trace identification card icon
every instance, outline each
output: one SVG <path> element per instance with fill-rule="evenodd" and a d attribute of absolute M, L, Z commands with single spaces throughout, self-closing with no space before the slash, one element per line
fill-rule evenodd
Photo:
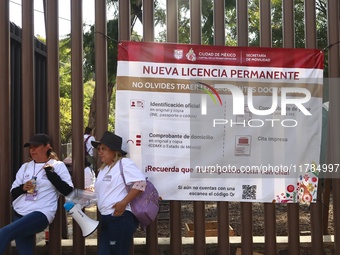
<path fill-rule="evenodd" d="M 249 135 L 237 135 L 235 138 L 235 156 L 250 156 L 251 154 L 251 136 Z"/>

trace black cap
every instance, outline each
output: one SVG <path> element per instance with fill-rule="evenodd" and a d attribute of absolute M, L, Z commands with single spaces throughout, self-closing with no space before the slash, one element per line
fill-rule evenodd
<path fill-rule="evenodd" d="M 28 142 L 24 144 L 24 147 L 28 147 L 32 145 L 34 146 L 39 145 L 45 144 L 44 145 L 51 143 L 50 142 L 49 136 L 43 133 L 39 133 L 32 136 Z"/>
<path fill-rule="evenodd" d="M 107 131 L 105 131 L 100 141 L 91 141 L 91 143 L 96 150 L 99 144 L 103 144 L 107 146 L 109 148 L 114 151 L 118 151 L 122 153 L 122 155 L 126 155 L 128 153 L 121 149 L 122 145 L 122 138 L 119 136 L 114 134 L 114 133 Z"/>

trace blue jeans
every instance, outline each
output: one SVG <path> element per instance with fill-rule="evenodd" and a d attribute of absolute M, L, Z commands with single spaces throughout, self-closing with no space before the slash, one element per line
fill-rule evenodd
<path fill-rule="evenodd" d="M 129 211 L 125 211 L 121 216 L 101 215 L 101 219 L 99 227 L 100 229 L 100 235 L 98 241 L 98 255 L 128 255 L 133 236 L 138 227 L 139 223 L 134 215 Z"/>
<path fill-rule="evenodd" d="M 14 215 L 13 221 L 11 224 L 7 225 L 0 229 L 0 254 L 3 254 L 7 247 L 9 243 L 13 240 L 15 240 L 18 253 L 24 255 L 34 255 L 35 239 L 35 234 L 40 232 L 44 230 L 49 224 L 47 217 L 42 213 L 37 211 L 29 214 L 25 216 L 21 216 L 17 214 Z"/>

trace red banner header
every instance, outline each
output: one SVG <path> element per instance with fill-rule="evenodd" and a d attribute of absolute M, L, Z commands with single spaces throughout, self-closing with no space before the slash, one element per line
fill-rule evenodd
<path fill-rule="evenodd" d="M 124 41 L 120 43 L 120 50 L 118 54 L 118 61 L 131 61 L 144 62 L 167 63 L 214 65 L 252 66 L 261 67 L 294 68 L 306 68 L 323 69 L 323 61 L 324 55 L 321 50 L 313 49 L 279 48 L 249 47 L 212 46 L 203 45 L 181 44 L 146 42 L 140 42 Z"/>

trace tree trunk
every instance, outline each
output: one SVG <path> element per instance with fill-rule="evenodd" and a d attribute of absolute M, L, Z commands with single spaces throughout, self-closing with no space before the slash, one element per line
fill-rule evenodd
<path fill-rule="evenodd" d="M 88 124 L 87 126 L 91 127 L 93 130 L 96 126 L 96 91 L 96 87 L 95 87 L 93 96 L 92 98 L 90 107 Z M 108 85 L 108 98 L 107 96 L 108 102 L 108 113 L 112 96 L 113 92 L 113 87 L 114 89 L 115 84 L 111 82 L 109 82 Z"/>

